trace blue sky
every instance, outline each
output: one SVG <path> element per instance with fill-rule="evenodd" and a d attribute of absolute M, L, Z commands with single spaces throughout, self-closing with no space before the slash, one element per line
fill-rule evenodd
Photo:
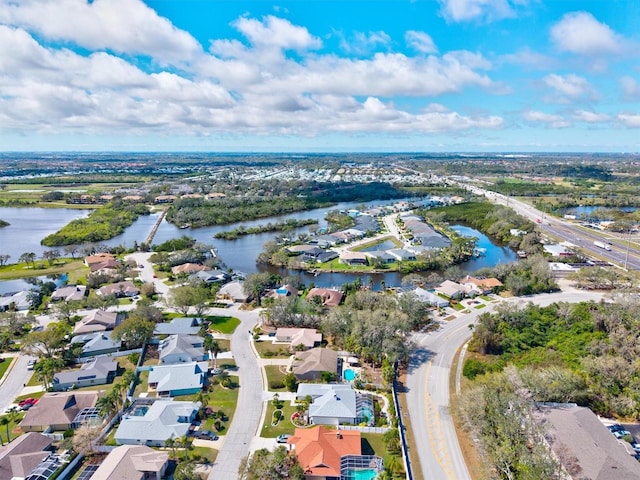
<path fill-rule="evenodd" d="M 640 152 L 640 0 L 400 0 L 247 2 L 238 0 L 0 0 L 0 150 L 249 151 L 423 151 L 427 152 L 580 151 Z"/>

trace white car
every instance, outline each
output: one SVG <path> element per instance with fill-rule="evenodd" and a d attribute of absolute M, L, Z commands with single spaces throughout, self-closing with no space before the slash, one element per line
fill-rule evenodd
<path fill-rule="evenodd" d="M 32 359 L 30 361 L 29 359 L 27 366 L 27 370 L 34 370 L 34 367 L 37 362 L 36 360 Z"/>

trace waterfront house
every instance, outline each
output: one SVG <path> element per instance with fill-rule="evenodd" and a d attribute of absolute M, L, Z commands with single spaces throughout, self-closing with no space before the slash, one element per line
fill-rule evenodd
<path fill-rule="evenodd" d="M 306 297 L 307 301 L 313 301 L 313 297 L 319 297 L 321 300 L 323 305 L 330 307 L 338 306 L 342 300 L 344 295 L 341 291 L 333 289 L 315 287 L 310 289 Z"/>
<path fill-rule="evenodd" d="M 83 285 L 69 285 L 57 288 L 51 295 L 51 301 L 55 302 L 58 301 L 80 301 L 84 299 L 86 295 L 87 291 L 87 287 Z"/>
<path fill-rule="evenodd" d="M 439 285 L 435 287 L 435 291 L 449 298 L 454 299 L 459 299 L 464 297 L 468 289 L 464 285 L 448 280 L 446 280 Z"/>

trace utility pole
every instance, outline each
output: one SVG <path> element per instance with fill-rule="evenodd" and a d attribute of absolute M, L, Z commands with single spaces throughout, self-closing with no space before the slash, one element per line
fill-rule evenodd
<path fill-rule="evenodd" d="M 627 241 L 627 245 L 625 257 L 624 266 L 625 271 L 628 271 L 627 267 L 629 255 L 630 248 L 631 232 L 631 227 L 629 227 Z"/>

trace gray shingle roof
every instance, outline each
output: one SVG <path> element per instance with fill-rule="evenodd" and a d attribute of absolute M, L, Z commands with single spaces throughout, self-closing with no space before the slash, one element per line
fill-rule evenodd
<path fill-rule="evenodd" d="M 134 440 L 163 442 L 170 437 L 179 438 L 183 436 L 189 431 L 190 419 L 201 406 L 200 402 L 170 401 L 156 400 L 143 416 L 124 416 L 115 434 L 116 441 Z"/>

